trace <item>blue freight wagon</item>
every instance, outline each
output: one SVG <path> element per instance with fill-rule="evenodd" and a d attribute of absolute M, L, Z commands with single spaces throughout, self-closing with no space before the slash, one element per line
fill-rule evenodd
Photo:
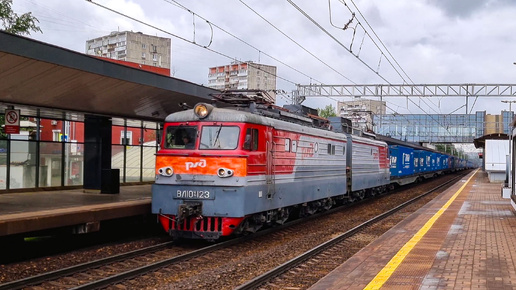
<path fill-rule="evenodd" d="M 392 177 L 402 177 L 412 175 L 415 173 L 414 168 L 414 149 L 408 147 L 397 145 L 389 145 L 390 167 L 390 173 Z"/>

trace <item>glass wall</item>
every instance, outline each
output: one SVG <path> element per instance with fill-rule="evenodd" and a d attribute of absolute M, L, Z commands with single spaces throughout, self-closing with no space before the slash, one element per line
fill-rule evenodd
<path fill-rule="evenodd" d="M 66 186 L 79 185 L 83 185 L 83 179 L 84 157 L 84 143 L 74 142 L 65 143 L 65 163 L 64 178 Z"/>
<path fill-rule="evenodd" d="M 478 112 L 474 115 L 464 114 L 452 114 L 440 115 L 422 114 L 400 115 L 390 115 L 374 116 L 373 121 L 375 125 L 375 132 L 379 134 L 389 136 L 393 138 L 409 142 L 430 143 L 444 142 L 457 143 L 472 143 L 474 139 L 483 136 L 485 123 L 485 112 Z"/>
<path fill-rule="evenodd" d="M 60 186 L 62 185 L 63 146 L 61 142 L 39 142 L 40 149 L 39 168 L 39 187 Z"/>
<path fill-rule="evenodd" d="M 0 190 L 59 187 L 76 186 L 81 187 L 84 183 L 84 124 L 80 115 L 69 116 L 68 113 L 58 113 L 52 112 L 56 118 L 38 118 L 39 110 L 25 109 L 31 113 L 21 115 L 20 133 L 9 135 L 0 130 Z M 112 168 L 120 169 L 120 183 L 149 182 L 154 180 L 155 168 L 155 156 L 158 147 L 156 139 L 159 135 L 158 123 L 113 118 L 112 135 Z M 68 121 L 61 118 L 70 118 L 74 121 Z M 3 119 L 3 114 L 0 114 L 0 119 Z"/>
<path fill-rule="evenodd" d="M 36 142 L 28 141 L 28 136 L 24 137 L 25 136 L 11 136 L 14 138 L 18 138 L 21 140 L 11 139 L 9 157 L 9 188 L 13 189 L 20 188 L 29 188 L 36 187 Z"/>
<path fill-rule="evenodd" d="M 134 120 L 129 120 L 113 118 L 112 136 L 112 168 L 116 168 L 120 169 L 120 183 L 147 182 L 153 181 L 155 177 L 155 155 L 157 151 L 157 138 L 159 135 L 158 124 L 154 122 L 149 122 Z"/>
<path fill-rule="evenodd" d="M 8 141 L 4 139 L 0 139 L 0 189 L 2 190 L 7 188 L 7 159 L 8 145 Z"/>

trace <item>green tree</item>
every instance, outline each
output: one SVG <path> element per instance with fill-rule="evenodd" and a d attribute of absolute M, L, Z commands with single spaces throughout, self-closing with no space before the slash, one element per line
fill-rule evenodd
<path fill-rule="evenodd" d="M 328 105 L 323 109 L 318 108 L 317 110 L 319 115 L 320 116 L 326 118 L 330 117 L 334 117 L 337 116 L 336 111 L 336 110 L 331 104 L 329 105 Z"/>
<path fill-rule="evenodd" d="M 30 31 L 37 32 L 42 32 L 40 28 L 37 24 L 39 22 L 37 18 L 31 15 L 31 11 L 18 16 L 12 9 L 12 0 L 0 0 L 0 19 L 2 22 L 3 30 L 9 33 L 21 35 L 30 35 Z"/>

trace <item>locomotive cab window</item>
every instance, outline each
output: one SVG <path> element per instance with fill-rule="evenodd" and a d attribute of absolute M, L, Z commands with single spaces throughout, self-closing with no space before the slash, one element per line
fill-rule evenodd
<path fill-rule="evenodd" d="M 200 149 L 229 150 L 237 148 L 239 138 L 240 128 L 236 126 L 224 126 L 220 125 L 218 126 L 204 126 L 202 127 L 200 143 Z"/>
<path fill-rule="evenodd" d="M 164 143 L 164 148 L 169 149 L 191 149 L 195 148 L 195 144 L 197 132 L 197 127 L 189 126 L 167 126 Z"/>
<path fill-rule="evenodd" d="M 248 128 L 246 131 L 245 140 L 243 145 L 243 149 L 246 150 L 257 151 L 258 149 L 258 129 L 254 129 Z"/>

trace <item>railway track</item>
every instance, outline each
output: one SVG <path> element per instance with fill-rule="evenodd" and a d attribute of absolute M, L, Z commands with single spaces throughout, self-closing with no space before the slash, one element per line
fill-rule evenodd
<path fill-rule="evenodd" d="M 158 269 L 182 262 L 183 261 L 204 255 L 211 252 L 226 248 L 230 246 L 244 241 L 250 238 L 255 238 L 260 236 L 269 234 L 280 229 L 280 227 L 276 228 L 272 228 L 256 233 L 251 237 L 247 236 L 226 241 L 191 251 L 185 250 L 180 247 L 170 253 L 164 252 L 169 248 L 175 245 L 173 241 L 163 243 L 101 259 L 30 277 L 6 283 L 0 284 L 0 290 L 22 289 L 30 286 L 67 288 L 78 289 L 98 289 L 130 279 Z M 300 219 L 287 223 L 286 227 L 295 225 L 307 219 Z M 170 255 L 173 256 L 169 258 L 162 258 Z M 136 260 L 140 261 L 135 263 L 131 262 Z M 160 259 L 155 257 L 161 255 Z M 152 254 L 151 258 L 147 257 Z"/>
<path fill-rule="evenodd" d="M 379 215 L 320 245 L 257 277 L 234 289 L 242 290 L 257 289 L 281 289 L 285 287 L 299 287 L 300 290 L 310 286 L 339 265 L 347 259 L 341 254 L 351 247 L 350 239 L 360 239 L 358 235 L 375 235 L 377 231 L 373 227 L 408 206 L 420 200 L 430 194 L 459 180 L 465 176 L 464 174 L 442 184 L 394 208 Z"/>
<path fill-rule="evenodd" d="M 194 270 L 187 273 L 182 269 L 197 269 L 205 267 L 204 265 L 209 264 L 218 272 L 225 273 L 216 267 L 224 268 L 222 261 L 226 261 L 237 253 L 244 253 L 251 250 L 245 245 L 251 243 L 251 248 L 255 247 L 254 242 L 265 236 L 262 240 L 269 240 L 280 241 L 284 238 L 296 234 L 299 230 L 289 229 L 300 223 L 305 223 L 312 219 L 320 218 L 321 214 L 307 219 L 302 219 L 291 222 L 285 227 L 271 228 L 246 237 L 235 239 L 194 250 L 180 247 L 170 242 L 91 262 L 82 264 L 8 283 L 0 284 L 0 290 L 7 289 L 20 289 L 32 286 L 47 289 L 51 288 L 70 289 L 97 289 L 120 283 L 124 284 L 136 277 L 140 277 L 152 272 L 158 272 L 153 276 L 167 277 L 173 283 L 184 279 L 188 280 L 190 275 L 195 275 Z M 262 283 L 293 266 L 286 264 L 279 269 L 273 270 L 274 274 L 259 276 L 257 281 L 248 283 Z M 341 211 L 347 207 L 340 207 L 324 213 L 326 215 Z M 314 252 L 321 252 L 325 246 L 337 242 L 328 242 Z M 305 256 L 298 258 L 297 262 L 309 259 L 309 253 Z M 351 232 L 357 232 L 362 225 L 354 228 Z M 354 203 L 349 207 L 355 207 L 361 203 Z M 139 285 L 135 288 L 144 288 Z M 239 263 L 246 263 L 244 260 Z"/>

